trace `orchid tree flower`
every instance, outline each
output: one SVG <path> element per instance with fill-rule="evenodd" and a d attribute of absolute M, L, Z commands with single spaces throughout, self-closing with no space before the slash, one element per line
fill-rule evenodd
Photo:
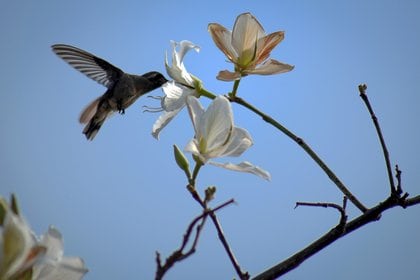
<path fill-rule="evenodd" d="M 208 163 L 217 166 L 236 171 L 251 173 L 270 181 L 270 174 L 266 171 L 248 162 L 243 162 L 239 164 L 227 163 L 220 163 L 211 161 L 212 158 L 216 158 L 230 156 L 236 157 L 241 155 L 245 151 L 253 144 L 253 140 L 247 130 L 234 126 L 233 119 L 233 115 L 231 105 L 227 98 L 223 96 L 217 96 L 205 111 L 197 98 L 190 96 L 187 99 L 187 106 L 195 131 L 195 137 L 185 146 L 185 151 L 190 152 L 198 158 L 202 164 Z"/>
<path fill-rule="evenodd" d="M 8 207 L 3 207 L 5 214 L 2 221 L 0 240 L 0 279 L 11 279 L 20 278 L 25 279 L 31 275 L 31 270 L 36 261 L 38 261 L 45 253 L 45 249 L 36 245 L 36 240 L 31 230 L 25 220 L 15 213 Z"/>
<path fill-rule="evenodd" d="M 0 197 L 0 279 L 48 280 L 52 279 L 71 280 L 80 280 L 87 271 L 83 263 L 82 259 L 74 257 L 63 257 L 62 235 L 55 229 L 51 227 L 47 233 L 39 240 L 35 235 L 25 220 L 18 214 L 17 210 L 8 206 L 4 199 Z"/>
<path fill-rule="evenodd" d="M 284 39 L 284 32 L 280 31 L 274 32 L 267 35 L 262 26 L 252 14 L 248 13 L 243 13 L 237 17 L 232 32 L 216 22 L 209 24 L 208 29 L 216 45 L 227 57 L 235 65 L 234 72 L 226 70 L 220 71 L 217 77 L 219 80 L 228 81 L 238 80 L 242 77 L 250 74 L 269 75 L 288 72 L 292 70 L 294 66 L 280 62 L 276 60 L 269 58 L 271 51 Z"/>
<path fill-rule="evenodd" d="M 182 110 L 186 104 L 186 100 L 188 96 L 198 96 L 197 87 L 200 87 L 201 81 L 187 71 L 183 62 L 184 57 L 191 49 L 199 53 L 200 47 L 189 41 L 184 40 L 180 42 L 171 41 L 172 49 L 172 62 L 170 66 L 167 55 L 165 57 L 165 65 L 168 75 L 174 80 L 166 83 L 162 88 L 165 94 L 161 101 L 161 105 L 164 112 L 153 125 L 152 132 L 153 137 L 157 138 L 158 140 L 160 131 Z"/>

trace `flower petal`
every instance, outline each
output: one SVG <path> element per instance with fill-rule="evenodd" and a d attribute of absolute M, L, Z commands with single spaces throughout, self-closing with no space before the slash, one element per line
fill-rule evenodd
<path fill-rule="evenodd" d="M 273 59 L 270 59 L 266 61 L 260 66 L 255 69 L 244 71 L 247 75 L 248 74 L 269 75 L 283 73 L 293 70 L 294 66 L 287 64 L 283 63 Z"/>
<path fill-rule="evenodd" d="M 200 51 L 200 47 L 191 42 L 187 40 L 182 40 L 182 41 L 178 43 L 180 47 L 179 52 L 178 50 L 179 61 L 182 62 L 187 52 L 193 49 L 194 50 L 198 53 Z"/>
<path fill-rule="evenodd" d="M 188 96 L 187 99 L 187 106 L 191 120 L 192 121 L 196 136 L 196 138 L 199 138 L 201 134 L 199 127 L 200 125 L 201 119 L 205 111 L 204 109 L 198 100 L 198 99 L 192 96 Z"/>
<path fill-rule="evenodd" d="M 178 84 L 173 81 L 165 83 L 162 87 L 163 92 L 164 91 L 165 95 L 162 99 L 162 108 L 166 111 L 172 111 L 180 109 L 186 104 L 186 99 L 189 95 L 193 95 L 196 93 L 194 89 L 191 89 L 180 84 Z"/>
<path fill-rule="evenodd" d="M 41 237 L 41 239 L 40 244 L 46 247 L 47 248 L 46 257 L 49 258 L 57 260 L 60 259 L 63 255 L 63 242 L 61 233 L 55 228 L 51 226 L 50 226 L 46 234 Z"/>
<path fill-rule="evenodd" d="M 257 65 L 261 63 L 266 60 L 269 56 L 273 48 L 277 46 L 284 38 L 284 33 L 283 31 L 279 31 L 270 34 L 264 37 L 259 39 L 257 43 L 257 55 L 255 64 Z"/>
<path fill-rule="evenodd" d="M 216 78 L 219 80 L 226 81 L 230 82 L 241 78 L 241 77 L 240 73 L 236 72 L 231 72 L 227 70 L 222 70 L 224 71 L 220 71 Z"/>
<path fill-rule="evenodd" d="M 152 136 L 158 140 L 159 139 L 159 135 L 162 129 L 176 116 L 183 107 L 179 108 L 179 109 L 167 112 L 168 111 L 163 111 L 165 112 L 161 115 L 159 117 L 155 122 L 153 125 L 152 130 Z"/>
<path fill-rule="evenodd" d="M 219 95 L 214 99 L 205 112 L 201 118 L 199 126 L 201 130 L 200 136 L 206 140 L 206 152 L 209 151 L 209 152 L 222 146 L 225 146 L 226 142 L 230 139 L 233 128 L 233 115 L 231 105 L 229 101 L 223 96 Z"/>
<path fill-rule="evenodd" d="M 227 163 L 221 163 L 210 161 L 208 163 L 213 165 L 216 166 L 235 171 L 250 173 L 258 176 L 264 179 L 269 181 L 271 180 L 271 176 L 269 172 L 260 168 L 260 167 L 252 165 L 251 163 L 246 161 L 239 164 Z"/>
<path fill-rule="evenodd" d="M 265 36 L 265 32 L 262 26 L 258 21 L 252 14 L 248 13 L 243 13 L 237 17 L 234 26 L 232 33 L 232 47 L 236 50 L 238 57 L 248 56 L 252 57 L 255 52 L 256 43 L 259 38 Z"/>
<path fill-rule="evenodd" d="M 38 280 L 54 280 L 58 279 L 63 280 L 78 280 L 82 279 L 83 275 L 87 273 L 87 270 L 82 259 L 77 257 L 64 257 L 61 261 L 56 263 L 52 262 L 48 262 L 38 265 L 34 267 L 34 272 L 33 279 Z"/>
<path fill-rule="evenodd" d="M 210 33 L 213 40 L 216 45 L 228 58 L 230 61 L 235 62 L 238 56 L 238 55 L 234 49 L 233 49 L 231 40 L 232 36 L 231 32 L 221 25 L 217 23 L 212 23 L 208 25 L 208 30 Z"/>
<path fill-rule="evenodd" d="M 194 82 L 193 78 L 191 76 L 186 69 L 183 63 L 184 57 L 189 50 L 193 49 L 199 52 L 199 47 L 188 41 L 184 40 L 179 43 L 171 40 L 172 50 L 172 63 L 170 67 L 167 56 L 167 52 L 165 55 L 165 64 L 166 70 L 169 76 L 176 81 L 183 84 L 192 86 Z M 181 46 L 178 52 L 177 50 L 177 46 Z"/>
<path fill-rule="evenodd" d="M 226 148 L 223 154 L 223 156 L 231 156 L 235 157 L 239 156 L 250 147 L 253 145 L 253 141 L 248 131 L 242 128 L 235 127 L 232 133 L 228 143 L 225 146 Z"/>

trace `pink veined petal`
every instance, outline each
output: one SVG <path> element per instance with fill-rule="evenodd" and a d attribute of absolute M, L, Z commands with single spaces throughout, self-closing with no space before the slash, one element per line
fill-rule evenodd
<path fill-rule="evenodd" d="M 216 78 L 219 80 L 224 81 L 228 81 L 228 82 L 236 80 L 241 78 L 241 77 L 240 73 L 236 72 L 231 72 L 227 70 L 222 70 L 224 71 L 220 71 Z"/>
<path fill-rule="evenodd" d="M 249 162 L 245 161 L 238 164 L 228 163 L 220 163 L 211 161 L 207 162 L 212 165 L 235 171 L 242 172 L 250 173 L 258 176 L 270 182 L 271 178 L 271 177 L 270 173 L 263 169 L 257 166 L 255 166 Z"/>
<path fill-rule="evenodd" d="M 201 132 L 201 137 L 205 138 L 206 144 L 206 150 L 210 152 L 226 144 L 231 136 L 231 133 L 233 129 L 233 115 L 230 102 L 223 96 L 219 96 L 214 99 L 205 112 L 202 117 L 199 124 Z"/>
<path fill-rule="evenodd" d="M 243 71 L 247 74 L 248 74 L 269 75 L 283 73 L 293 70 L 294 66 L 287 64 L 283 63 L 273 59 L 266 60 L 263 64 L 256 68 L 251 70 Z"/>
<path fill-rule="evenodd" d="M 264 37 L 259 39 L 257 43 L 257 55 L 255 63 L 256 66 L 266 60 L 269 56 L 274 47 L 276 47 L 284 38 L 284 33 L 283 31 L 279 31 L 270 34 Z"/>
<path fill-rule="evenodd" d="M 242 57 L 244 55 L 252 55 L 255 51 L 256 43 L 259 38 L 265 36 L 265 32 L 262 26 L 258 21 L 252 14 L 248 13 L 243 13 L 237 17 L 234 26 L 232 33 L 232 47 L 236 50 L 238 57 Z"/>
<path fill-rule="evenodd" d="M 183 107 L 179 108 L 179 109 L 167 112 L 168 111 L 163 111 L 165 112 L 161 115 L 159 117 L 155 122 L 152 128 L 152 136 L 156 139 L 158 140 L 159 138 L 160 133 L 163 129 L 179 112 Z"/>
<path fill-rule="evenodd" d="M 234 49 L 232 45 L 231 39 L 232 37 L 232 32 L 221 25 L 217 23 L 212 23 L 208 25 L 208 31 L 209 31 L 212 38 L 217 47 L 225 54 L 230 61 L 235 62 L 237 58 L 238 55 Z"/>

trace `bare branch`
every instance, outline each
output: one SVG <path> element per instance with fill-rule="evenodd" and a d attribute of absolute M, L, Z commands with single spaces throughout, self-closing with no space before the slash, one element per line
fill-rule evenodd
<path fill-rule="evenodd" d="M 319 203 L 307 202 L 296 202 L 296 204 L 295 208 L 297 208 L 299 206 L 311 206 L 316 207 L 333 208 L 339 211 L 341 216 L 340 221 L 338 225 L 344 226 L 346 224 L 347 218 L 346 212 L 345 210 L 347 202 L 347 197 L 344 197 L 343 202 L 343 206 L 333 203 L 325 203 L 317 202 Z"/>
<path fill-rule="evenodd" d="M 252 278 L 252 280 L 268 280 L 275 279 L 296 268 L 306 260 L 340 238 L 369 223 L 379 220 L 383 212 L 396 206 L 407 207 L 420 204 L 420 195 L 409 199 L 407 199 L 407 194 L 400 196 L 392 193 L 387 199 L 376 206 L 368 210 L 356 218 L 342 226 L 339 224 L 307 247 L 285 260 Z"/>
<path fill-rule="evenodd" d="M 242 280 L 248 280 L 250 277 L 248 272 L 243 272 L 225 236 L 223 230 L 219 221 L 215 213 L 214 212 L 210 212 L 209 214 L 215 226 L 218 233 L 219 240 L 220 240 L 236 272 L 240 278 Z M 198 193 L 195 188 L 193 188 L 189 187 L 188 189 L 190 192 L 193 198 L 205 209 L 207 207 L 205 202 L 203 201 Z"/>
<path fill-rule="evenodd" d="M 367 209 L 348 189 L 335 174 L 322 160 L 311 148 L 303 139 L 297 136 L 275 120 L 250 104 L 243 99 L 235 96 L 233 97 L 228 97 L 231 101 L 241 105 L 255 113 L 261 117 L 266 122 L 278 129 L 295 142 L 311 157 L 326 174 L 330 179 L 351 202 L 362 212 L 368 211 Z"/>
<path fill-rule="evenodd" d="M 358 86 L 360 96 L 364 102 L 369 112 L 372 119 L 382 147 L 383 152 L 386 165 L 391 192 L 392 193 L 398 192 L 397 191 L 394 182 L 393 178 L 393 174 L 391 169 L 391 165 L 388 151 L 382 133 L 378 120 L 373 110 L 369 100 L 366 94 L 367 85 L 366 84 L 362 84 Z"/>
<path fill-rule="evenodd" d="M 183 260 L 187 258 L 191 255 L 195 253 L 198 242 L 200 235 L 205 223 L 208 216 L 214 213 L 224 207 L 235 202 L 231 198 L 230 200 L 218 206 L 213 209 L 204 209 L 203 213 L 195 218 L 193 220 L 189 225 L 183 237 L 182 245 L 176 250 L 166 259 L 164 264 L 162 264 L 160 253 L 156 251 L 156 258 L 157 268 L 155 276 L 155 280 L 161 280 L 165 274 L 175 263 Z M 185 252 L 184 251 L 191 238 L 193 231 L 194 227 L 196 227 L 195 235 L 190 248 Z"/>

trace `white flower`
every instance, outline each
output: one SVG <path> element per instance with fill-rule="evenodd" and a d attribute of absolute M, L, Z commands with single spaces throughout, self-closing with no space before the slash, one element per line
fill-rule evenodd
<path fill-rule="evenodd" d="M 195 88 L 197 83 L 200 81 L 187 71 L 184 65 L 183 60 L 186 53 L 192 49 L 199 52 L 199 47 L 191 42 L 185 40 L 180 42 L 171 41 L 172 49 L 172 63 L 170 66 L 166 53 L 165 61 L 165 65 L 167 73 L 174 81 L 164 84 L 162 88 L 165 94 L 165 95 L 162 99 L 162 103 L 161 105 L 164 112 L 153 125 L 152 132 L 153 137 L 157 139 L 159 138 L 159 133 L 177 114 L 185 106 L 187 97 L 193 95 L 197 95 Z M 179 51 L 176 50 L 179 45 Z"/>
<path fill-rule="evenodd" d="M 63 241 L 61 233 L 51 225 L 47 233 L 43 235 L 39 243 L 46 248 L 46 253 L 43 262 L 39 263 L 34 266 L 33 279 L 46 280 L 62 279 L 63 280 L 80 280 L 87 271 L 87 270 L 82 259 L 78 257 L 67 257 L 63 256 Z"/>
<path fill-rule="evenodd" d="M 229 60 L 235 64 L 234 73 L 227 70 L 220 71 L 217 78 L 224 81 L 231 81 L 239 79 L 243 76 L 250 74 L 269 75 L 291 71 L 295 67 L 288 64 L 283 63 L 273 59 L 268 59 L 271 51 L 276 46 L 284 39 L 284 32 L 279 31 L 266 35 L 262 26 L 252 14 L 248 13 L 243 13 L 237 17 L 232 32 L 216 22 L 209 24 L 208 29 L 217 47 L 226 55 Z"/>
<path fill-rule="evenodd" d="M 23 218 L 12 210 L 1 196 L 0 199 L 0 279 L 20 279 L 43 280 L 80 280 L 87 271 L 81 259 L 74 257 L 63 257 L 63 244 L 61 234 L 55 229 L 51 227 L 45 235 L 39 241 Z"/>
<path fill-rule="evenodd" d="M 248 131 L 242 128 L 235 127 L 233 121 L 233 115 L 230 103 L 224 96 L 217 96 L 205 111 L 199 102 L 197 98 L 191 96 L 187 98 L 187 103 L 189 112 L 195 131 L 195 137 L 185 146 L 185 151 L 190 152 L 199 158 L 203 164 L 207 163 L 228 169 L 238 171 L 251 173 L 259 176 L 267 180 L 270 180 L 270 174 L 266 171 L 248 162 L 243 162 L 239 164 L 225 163 L 220 163 L 209 161 L 213 158 L 229 156 L 239 156 L 253 144 L 252 139 Z"/>
<path fill-rule="evenodd" d="M 36 246 L 36 240 L 27 223 L 21 217 L 17 215 L 9 208 L 5 208 L 6 213 L 4 217 L 3 226 L 0 237 L 0 279 L 11 279 L 25 275 L 31 269 L 35 262 L 39 260 L 46 251 L 41 247 Z"/>

